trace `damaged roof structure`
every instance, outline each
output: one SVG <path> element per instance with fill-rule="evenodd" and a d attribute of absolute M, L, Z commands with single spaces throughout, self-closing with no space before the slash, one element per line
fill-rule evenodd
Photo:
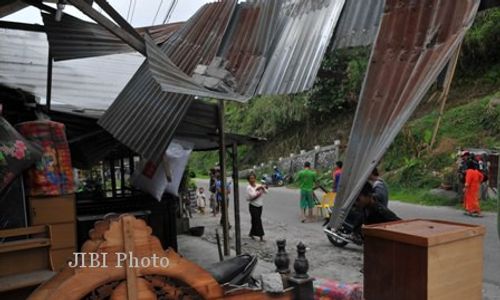
<path fill-rule="evenodd" d="M 245 101 L 258 94 L 276 94 L 297 93 L 311 88 L 343 5 L 344 0 L 308 1 L 256 1 L 239 4 L 235 1 L 223 1 L 205 5 L 177 32 L 158 49 L 150 39 L 146 38 L 147 59 L 100 120 L 99 124 L 125 145 L 157 163 L 172 137 L 169 133 L 177 126 L 193 96 L 201 96 Z M 151 121 L 138 124 L 133 120 L 149 117 Z"/>
<path fill-rule="evenodd" d="M 481 0 L 369 0 L 292 0 L 274 1 L 256 0 L 239 3 L 235 0 L 227 0 L 206 4 L 186 22 L 135 30 L 103 0 L 95 0 L 115 22 L 101 15 L 84 0 L 67 0 L 99 24 L 93 24 L 64 15 L 61 22 L 55 22 L 53 9 L 37 4 L 44 12 L 43 17 L 52 55 L 57 62 L 54 66 L 54 95 L 63 90 L 62 99 L 83 97 L 76 92 L 84 87 L 88 98 L 114 100 L 97 123 L 117 140 L 152 162 L 158 162 L 197 97 L 210 97 L 244 102 L 257 95 L 299 93 L 312 87 L 322 59 L 329 45 L 332 50 L 374 44 L 349 142 L 343 178 L 332 218 L 332 226 L 338 227 L 369 174 L 457 48 L 474 19 Z M 35 95 L 45 96 L 39 79 L 24 73 L 11 78 L 0 70 L 0 80 L 10 86 L 31 89 Z M 12 45 L 0 46 L 0 56 L 11 72 L 20 68 L 42 68 L 43 64 L 32 65 L 24 57 L 20 59 Z M 72 73 L 70 65 L 80 60 L 62 60 L 87 57 L 78 70 L 86 70 L 80 82 L 62 74 Z M 482 0 L 483 9 L 497 4 L 496 0 Z M 0 33 L 16 40 L 8 30 Z M 136 53 L 123 53 L 137 50 L 145 59 Z M 32 5 L 37 1 L 25 0 Z M 60 38 L 69 34 L 71 39 Z M 35 43 L 34 39 L 23 43 Z"/>

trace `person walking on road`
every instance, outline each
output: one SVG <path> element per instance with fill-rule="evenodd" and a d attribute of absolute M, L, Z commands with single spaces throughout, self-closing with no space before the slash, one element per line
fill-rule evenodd
<path fill-rule="evenodd" d="M 467 169 L 465 175 L 464 199 L 465 214 L 470 216 L 477 217 L 482 217 L 480 210 L 479 199 L 480 187 L 483 180 L 483 174 L 478 170 L 478 166 L 476 162 L 470 161 L 467 166 Z"/>
<path fill-rule="evenodd" d="M 304 169 L 299 172 L 297 176 L 297 181 L 300 187 L 300 206 L 302 217 L 301 221 L 303 224 L 307 220 L 312 221 L 312 213 L 314 205 L 313 195 L 313 191 L 315 186 L 317 182 L 317 173 L 311 169 L 311 165 L 310 162 L 304 162 Z M 308 210 L 308 217 L 306 217 L 306 210 Z"/>
<path fill-rule="evenodd" d="M 264 240 L 264 231 L 261 218 L 263 209 L 263 200 L 264 196 L 267 192 L 267 187 L 264 185 L 256 185 L 256 174 L 251 174 L 247 177 L 249 184 L 247 187 L 247 200 L 249 203 L 249 210 L 251 217 L 251 227 L 249 235 L 254 240 L 257 235 L 262 243 Z"/>

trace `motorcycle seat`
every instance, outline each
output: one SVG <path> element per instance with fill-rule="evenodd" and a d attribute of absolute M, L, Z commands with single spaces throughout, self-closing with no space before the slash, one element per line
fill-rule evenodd
<path fill-rule="evenodd" d="M 243 280 L 249 277 L 252 273 L 253 269 L 257 262 L 257 257 L 248 254 L 244 254 L 223 261 L 209 266 L 206 269 L 215 279 L 219 284 L 231 283 L 234 284 L 241 284 Z"/>

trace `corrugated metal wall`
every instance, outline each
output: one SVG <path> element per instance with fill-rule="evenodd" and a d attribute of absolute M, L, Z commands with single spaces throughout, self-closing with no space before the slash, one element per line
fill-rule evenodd
<path fill-rule="evenodd" d="M 337 27 L 336 27 L 331 49 L 345 48 L 372 45 L 376 36 L 379 26 L 384 7 L 385 0 L 347 0 L 343 10 Z"/>
<path fill-rule="evenodd" d="M 451 56 L 460 44 L 466 32 L 472 24 L 478 8 L 479 0 L 428 0 L 424 1 L 404 0 L 387 0 L 385 11 L 382 20 L 380 30 L 373 49 L 368 70 L 362 90 L 348 144 L 341 181 L 334 207 L 331 223 L 332 227 L 338 228 L 342 223 L 370 174 L 403 126 L 407 121 L 431 85 L 448 62 Z"/>

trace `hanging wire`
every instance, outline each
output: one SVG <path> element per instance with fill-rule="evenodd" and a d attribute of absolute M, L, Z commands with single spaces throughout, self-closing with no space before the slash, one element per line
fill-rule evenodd
<path fill-rule="evenodd" d="M 151 25 L 154 25 L 158 16 L 160 9 L 163 3 L 163 0 L 160 1 L 160 2 L 157 10 L 152 23 Z"/>
<path fill-rule="evenodd" d="M 169 21 L 173 11 L 174 10 L 177 3 L 177 0 L 172 0 L 172 2 L 163 21 L 163 24 L 165 24 Z"/>
<path fill-rule="evenodd" d="M 131 14 L 129 23 L 132 24 L 135 11 L 137 2 L 137 0 L 132 1 L 134 2 Z"/>
<path fill-rule="evenodd" d="M 130 11 L 131 11 L 132 3 L 133 0 L 129 0 L 129 5 L 127 13 L 127 21 L 129 21 Z"/>

